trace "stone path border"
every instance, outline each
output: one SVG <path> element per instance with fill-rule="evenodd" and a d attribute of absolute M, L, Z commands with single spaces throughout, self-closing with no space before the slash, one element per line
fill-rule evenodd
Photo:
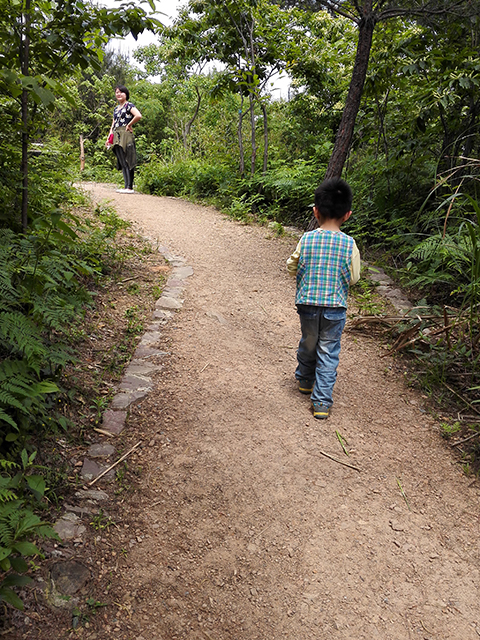
<path fill-rule="evenodd" d="M 158 359 L 169 355 L 156 346 L 161 334 L 161 330 L 183 305 L 183 293 L 186 285 L 185 280 L 193 274 L 193 268 L 187 265 L 185 259 L 172 253 L 165 247 L 158 247 L 158 251 L 173 268 L 161 296 L 156 302 L 152 320 L 135 351 L 132 359 L 126 369 L 111 406 L 104 414 L 101 430 L 108 434 L 119 435 L 125 429 L 129 405 L 145 397 L 153 389 L 152 374 L 159 369 Z M 80 541 L 85 528 L 80 517 L 86 514 L 92 514 L 99 509 L 98 503 L 109 497 L 104 491 L 83 488 L 75 494 L 82 506 L 65 504 L 65 512 L 55 524 L 54 528 L 62 540 Z M 83 480 L 89 482 L 96 478 L 109 467 L 90 458 L 105 459 L 115 454 L 115 449 L 111 444 L 96 444 L 90 446 L 84 459 L 80 474 Z M 113 469 L 104 476 L 105 480 L 112 480 L 116 476 Z"/>
<path fill-rule="evenodd" d="M 366 264 L 366 274 L 367 278 L 379 284 L 376 288 L 376 292 L 390 301 L 397 311 L 402 312 L 407 312 L 414 307 L 413 306 L 394 282 L 381 268 Z"/>
<path fill-rule="evenodd" d="M 183 292 L 185 288 L 185 280 L 193 274 L 193 268 L 185 264 L 184 258 L 171 254 L 166 247 L 159 247 L 158 250 L 173 268 L 161 297 L 156 302 L 153 320 L 138 345 L 119 386 L 119 392 L 113 398 L 111 408 L 104 413 L 102 429 L 112 434 L 117 435 L 123 431 L 128 414 L 128 407 L 133 403 L 145 397 L 152 389 L 152 381 L 151 374 L 161 367 L 150 360 L 154 357 L 165 357 L 167 353 L 158 349 L 156 345 L 161 335 L 161 329 L 183 305 Z"/>

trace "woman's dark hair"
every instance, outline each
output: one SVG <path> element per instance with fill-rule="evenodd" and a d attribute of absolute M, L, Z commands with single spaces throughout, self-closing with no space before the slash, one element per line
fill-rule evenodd
<path fill-rule="evenodd" d="M 123 85 L 118 85 L 114 88 L 117 89 L 126 95 L 126 99 L 129 100 L 129 90 Z"/>

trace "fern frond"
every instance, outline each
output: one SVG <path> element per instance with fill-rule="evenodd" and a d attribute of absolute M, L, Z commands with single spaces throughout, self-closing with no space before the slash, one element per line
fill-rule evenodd
<path fill-rule="evenodd" d="M 12 311 L 0 313 L 0 340 L 3 344 L 4 349 L 8 349 L 9 353 L 25 355 L 30 362 L 45 357 L 47 351 L 43 344 L 38 329 L 32 321 L 20 312 Z"/>
<path fill-rule="evenodd" d="M 17 499 L 18 495 L 9 488 L 4 488 L 3 490 L 0 486 L 0 503 L 7 502 Z"/>
<path fill-rule="evenodd" d="M 5 408 L 9 407 L 10 408 L 14 408 L 24 413 L 28 413 L 24 405 L 14 396 L 7 390 L 0 388 L 0 402 Z M 11 424 L 12 424 L 12 421 L 7 421 Z"/>
<path fill-rule="evenodd" d="M 0 426 L 2 422 L 2 421 L 6 423 L 10 426 L 14 428 L 16 430 L 18 430 L 18 425 L 13 418 L 9 415 L 2 409 L 0 407 Z"/>

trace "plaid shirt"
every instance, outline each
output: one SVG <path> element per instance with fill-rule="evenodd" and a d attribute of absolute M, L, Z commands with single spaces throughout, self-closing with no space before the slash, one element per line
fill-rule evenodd
<path fill-rule="evenodd" d="M 317 229 L 303 235 L 297 248 L 299 252 L 297 271 L 297 281 L 296 304 L 301 304 L 331 307 L 347 307 L 347 300 L 351 275 L 352 254 L 358 251 L 355 242 L 351 237 L 340 231 L 336 232 L 322 229 Z"/>

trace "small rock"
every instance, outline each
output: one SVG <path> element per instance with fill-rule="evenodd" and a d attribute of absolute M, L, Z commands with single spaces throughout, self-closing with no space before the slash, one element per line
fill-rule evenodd
<path fill-rule="evenodd" d="M 162 310 L 165 309 L 182 309 L 182 302 L 174 298 L 170 298 L 162 296 L 156 303 L 156 309 Z"/>
<path fill-rule="evenodd" d="M 106 458 L 110 456 L 115 452 L 115 448 L 109 444 L 104 444 L 98 443 L 100 444 L 94 444 L 89 447 L 88 452 L 88 456 L 95 458 L 105 457 Z"/>
<path fill-rule="evenodd" d="M 405 531 L 405 527 L 396 521 L 390 521 L 390 525 L 392 529 L 392 530 L 401 532 Z"/>
<path fill-rule="evenodd" d="M 103 423 L 102 428 L 110 433 L 118 435 L 122 432 L 125 427 L 127 412 L 120 410 L 106 410 L 103 416 Z M 117 394 L 120 395 L 127 395 L 125 394 Z"/>
<path fill-rule="evenodd" d="M 90 573 L 89 569 L 79 562 L 74 560 L 55 563 L 52 568 L 50 574 L 53 583 L 57 591 L 64 595 L 73 595 L 79 591 L 86 584 L 90 577 Z"/>
<path fill-rule="evenodd" d="M 101 490 L 89 489 L 87 490 L 83 489 L 76 492 L 75 496 L 79 498 L 83 498 L 92 500 L 96 501 L 100 501 L 107 500 L 109 497 L 107 493 Z"/>
<path fill-rule="evenodd" d="M 100 475 L 107 467 L 102 466 L 91 460 L 85 457 L 83 466 L 81 471 L 81 475 L 84 479 L 88 480 L 92 480 Z M 101 478 L 108 480 L 114 479 L 115 470 L 113 469 L 106 474 Z"/>
<path fill-rule="evenodd" d="M 82 523 L 79 517 L 73 513 L 67 512 L 54 524 L 54 529 L 62 540 L 67 540 L 75 538 L 82 534 L 86 531 L 86 527 Z"/>

